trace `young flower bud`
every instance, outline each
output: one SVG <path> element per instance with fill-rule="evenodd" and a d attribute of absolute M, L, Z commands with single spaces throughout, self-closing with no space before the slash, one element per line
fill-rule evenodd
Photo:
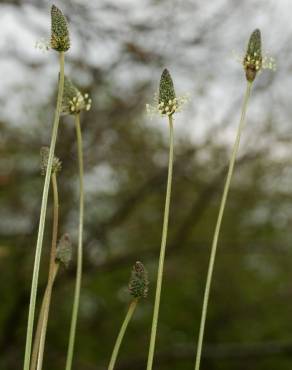
<path fill-rule="evenodd" d="M 48 161 L 49 155 L 49 148 L 47 147 L 43 147 L 40 149 L 41 165 L 40 163 L 41 171 L 41 175 L 44 176 L 45 176 L 47 168 Z M 52 169 L 52 173 L 56 173 L 60 172 L 62 167 L 62 163 L 59 159 L 58 157 L 54 156 L 53 160 Z"/>
<path fill-rule="evenodd" d="M 162 114 L 171 115 L 175 112 L 176 108 L 176 96 L 172 79 L 170 74 L 168 70 L 164 69 L 161 76 L 159 88 L 158 103 L 158 105 L 160 109 L 160 113 Z"/>
<path fill-rule="evenodd" d="M 136 298 L 140 298 L 142 297 L 146 298 L 148 293 L 148 287 L 149 283 L 148 279 L 148 275 L 147 271 L 144 266 L 141 262 L 137 261 L 134 265 L 132 270 L 131 277 L 129 283 L 129 290 L 132 296 Z"/>
<path fill-rule="evenodd" d="M 54 5 L 53 5 L 51 9 L 51 48 L 59 52 L 63 52 L 67 51 L 70 47 L 70 40 L 68 28 L 67 21 L 61 10 Z"/>
<path fill-rule="evenodd" d="M 72 114 L 72 115 L 80 113 L 82 111 L 86 111 L 90 110 L 91 106 L 91 100 L 88 94 L 87 93 L 83 95 L 67 76 L 65 76 L 64 83 L 64 88 L 62 106 L 62 113 L 66 115 L 67 114 Z"/>
<path fill-rule="evenodd" d="M 261 70 L 262 66 L 262 61 L 261 38 L 261 34 L 259 29 L 256 29 L 251 35 L 248 44 L 246 55 L 244 59 L 244 63 L 243 63 L 246 75 L 246 77 L 249 82 L 253 82 L 256 76 L 257 72 Z"/>
<path fill-rule="evenodd" d="M 61 263 L 67 268 L 68 267 L 70 262 L 71 262 L 72 256 L 72 246 L 70 238 L 68 234 L 67 233 L 63 235 L 62 236 L 59 241 L 57 247 L 56 256 L 56 260 Z"/>

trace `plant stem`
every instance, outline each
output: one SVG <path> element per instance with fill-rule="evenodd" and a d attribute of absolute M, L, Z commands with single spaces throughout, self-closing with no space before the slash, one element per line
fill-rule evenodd
<path fill-rule="evenodd" d="M 53 221 L 52 240 L 50 258 L 50 262 L 48 280 L 46 289 L 44 294 L 40 312 L 35 336 L 30 366 L 30 370 L 35 370 L 37 366 L 37 362 L 43 357 L 43 354 L 48 317 L 52 290 L 54 281 L 58 271 L 59 265 L 56 261 L 57 238 L 58 234 L 59 205 L 57 181 L 56 173 L 53 173 L 51 179 L 52 179 L 53 199 Z"/>
<path fill-rule="evenodd" d="M 161 292 L 163 273 L 166 246 L 168 227 L 169 213 L 171 193 L 173 162 L 174 141 L 173 138 L 173 120 L 172 116 L 169 116 L 169 128 L 170 132 L 169 139 L 169 155 L 168 172 L 167 185 L 164 215 L 161 246 L 159 261 L 157 280 L 155 299 L 153 315 L 151 333 L 150 343 L 149 348 L 147 366 L 147 370 L 151 370 L 152 369 L 156 337 L 158 320 L 160 303 Z"/>
<path fill-rule="evenodd" d="M 137 305 L 138 301 L 137 297 L 136 299 L 133 299 L 129 306 L 127 313 L 121 327 L 117 338 L 115 344 L 111 357 L 110 362 L 108 368 L 108 370 L 113 370 L 115 365 L 115 364 L 118 354 L 122 341 L 128 325 L 132 317 Z"/>
<path fill-rule="evenodd" d="M 39 271 L 45 224 L 46 213 L 52 166 L 58 130 L 62 101 L 64 82 L 64 52 L 60 52 L 59 55 L 60 73 L 59 78 L 57 102 L 53 124 L 52 135 L 49 153 L 48 162 L 45 179 L 43 191 L 38 232 L 38 234 L 35 255 L 34 267 L 31 287 L 31 291 L 29 308 L 27 330 L 24 361 L 24 370 L 29 370 L 30 364 L 32 341 L 34 321 L 35 309 L 37 293 Z"/>
<path fill-rule="evenodd" d="M 55 279 L 56 278 L 59 267 L 59 263 L 56 263 L 54 267 L 53 274 L 51 278 L 50 286 L 49 284 L 47 287 L 46 296 L 44 296 L 44 308 L 39 339 L 39 345 L 37 351 L 38 349 L 37 355 L 38 353 L 37 360 L 37 370 L 41 370 L 42 368 L 44 352 L 45 343 L 47 328 L 51 298 L 52 290 Z"/>
<path fill-rule="evenodd" d="M 46 288 L 43 298 L 39 315 L 38 320 L 35 336 L 34 340 L 32 353 L 30 366 L 30 370 L 35 370 L 37 365 L 37 361 L 39 348 L 39 344 L 40 340 L 42 325 L 44 315 L 44 311 L 47 294 L 48 289 Z"/>
<path fill-rule="evenodd" d="M 58 233 L 59 211 L 59 202 L 57 180 L 56 173 L 52 173 L 52 183 L 54 204 L 53 211 L 53 225 L 52 240 L 49 271 L 48 280 L 45 299 L 44 302 L 44 308 L 41 329 L 40 336 L 38 353 L 37 370 L 41 370 L 43 361 L 45 343 L 47 328 L 50 307 L 52 291 L 55 278 L 58 270 L 59 264 L 56 260 L 57 242 Z"/>
<path fill-rule="evenodd" d="M 78 246 L 77 267 L 74 300 L 72 314 L 68 349 L 67 353 L 66 366 L 66 370 L 71 370 L 72 364 L 73 355 L 76 330 L 77 320 L 79 305 L 82 274 L 82 268 L 83 246 L 83 230 L 84 208 L 84 197 L 83 174 L 83 159 L 82 136 L 80 124 L 80 115 L 76 113 L 75 117 L 75 121 L 77 141 L 78 152 L 79 172 L 80 194 L 79 201 L 79 231 Z"/>
<path fill-rule="evenodd" d="M 42 326 L 44 318 L 44 314 L 45 306 L 47 298 L 48 290 L 48 286 L 47 286 L 44 294 L 42 302 L 38 320 L 33 347 L 32 355 L 31 357 L 30 370 L 36 370 L 38 357 L 40 341 L 42 329 Z M 54 280 L 57 275 L 59 264 L 57 264 L 54 274 Z"/>
<path fill-rule="evenodd" d="M 249 99 L 251 91 L 252 83 L 248 81 L 247 85 L 244 99 L 241 114 L 240 122 L 237 131 L 235 142 L 232 151 L 227 175 L 223 193 L 221 201 L 217 220 L 212 243 L 210 258 L 209 263 L 206 283 L 203 302 L 198 340 L 196 357 L 195 366 L 195 370 L 199 370 L 201 361 L 202 349 L 206 320 L 210 290 L 212 279 L 215 261 L 217 247 L 220 230 L 225 207 L 234 167 L 239 147 L 241 134 L 245 124 L 245 118 Z"/>

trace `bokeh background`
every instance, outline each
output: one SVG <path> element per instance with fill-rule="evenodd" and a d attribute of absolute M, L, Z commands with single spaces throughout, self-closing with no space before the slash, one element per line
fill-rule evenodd
<path fill-rule="evenodd" d="M 292 2 L 288 0 L 209 1 L 169 0 L 112 0 L 88 1 L 56 1 L 67 16 L 70 24 L 72 47 L 66 55 L 66 72 L 82 91 L 90 92 L 93 102 L 91 111 L 83 115 L 86 202 L 85 211 L 84 274 L 74 362 L 74 370 L 106 369 L 116 336 L 130 300 L 127 285 L 132 265 L 137 260 L 142 260 L 150 273 L 150 296 L 140 303 L 126 335 L 116 368 L 120 370 L 145 370 L 149 341 L 160 241 L 167 171 L 168 137 L 167 121 L 159 117 L 150 118 L 145 111 L 145 104 L 152 101 L 163 67 L 170 68 L 178 95 L 189 93 L 190 100 L 184 111 L 175 117 L 175 165 L 169 234 L 154 369 L 182 370 L 193 368 L 199 321 L 211 241 L 231 147 L 239 117 L 246 80 L 238 59 L 244 53 L 249 34 L 258 26 L 262 31 L 264 51 L 277 59 L 277 72 L 265 71 L 256 79 L 248 112 L 247 121 L 220 238 L 206 330 L 202 370 L 291 370 L 292 358 L 292 227 L 292 159 L 291 106 L 292 93 L 291 22 Z M 50 38 L 50 1 L 0 1 L 0 72 L 0 272 L 0 370 L 13 370 L 22 368 L 30 288 L 43 181 L 39 168 L 39 151 L 41 146 L 49 144 L 56 94 L 58 59 L 54 51 L 43 52 L 35 48 L 36 41 Z M 61 121 L 56 152 L 63 162 L 63 169 L 59 177 L 61 233 L 69 232 L 76 248 L 78 213 L 78 173 L 74 124 L 71 118 L 65 117 Z M 75 258 L 71 267 L 58 275 L 54 291 L 49 324 L 44 369 L 64 369 L 74 288 Z M 50 197 L 40 279 L 40 299 L 47 277 L 52 213 Z"/>

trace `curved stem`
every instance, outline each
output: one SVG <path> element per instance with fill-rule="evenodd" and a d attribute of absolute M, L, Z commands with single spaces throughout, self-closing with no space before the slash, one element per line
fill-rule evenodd
<path fill-rule="evenodd" d="M 34 267 L 31 287 L 31 291 L 29 308 L 27 330 L 24 363 L 23 370 L 29 370 L 30 364 L 32 341 L 34 321 L 37 292 L 39 271 L 43 240 L 47 205 L 53 159 L 57 137 L 62 102 L 64 83 L 64 52 L 60 52 L 59 55 L 60 73 L 59 78 L 57 102 L 53 124 L 52 135 L 49 153 L 48 162 L 45 179 L 43 191 L 41 207 L 39 224 L 37 241 L 35 255 Z"/>
<path fill-rule="evenodd" d="M 217 247 L 220 230 L 225 207 L 232 176 L 237 154 L 239 147 L 241 134 L 245 124 L 245 119 L 247 107 L 251 91 L 252 83 L 248 82 L 247 85 L 244 99 L 241 114 L 240 122 L 238 127 L 235 141 L 231 155 L 227 176 L 221 201 L 217 220 L 212 243 L 211 252 L 209 263 L 206 283 L 203 301 L 203 305 L 202 310 L 196 356 L 195 366 L 195 370 L 199 370 L 201 361 L 202 349 L 205 327 L 208 305 L 210 290 L 212 279 L 215 261 Z"/>
<path fill-rule="evenodd" d="M 116 340 L 115 345 L 113 350 L 108 368 L 108 370 L 113 370 L 115 365 L 115 364 L 118 354 L 122 341 L 128 325 L 132 317 L 137 305 L 138 301 L 138 299 L 134 299 L 130 304 L 126 315 L 121 327 L 120 331 Z"/>
<path fill-rule="evenodd" d="M 168 227 L 169 213 L 171 193 L 172 178 L 173 162 L 173 146 L 174 148 L 173 139 L 173 121 L 172 116 L 169 116 L 169 127 L 170 131 L 169 142 L 169 153 L 168 174 L 166 195 L 164 215 L 161 246 L 159 261 L 157 280 L 155 299 L 153 315 L 150 342 L 148 355 L 147 370 L 151 370 L 152 369 L 154 354 L 158 321 L 160 302 L 163 273 L 166 246 Z"/>
<path fill-rule="evenodd" d="M 52 183 L 54 204 L 53 213 L 53 225 L 52 240 L 49 272 L 46 293 L 43 315 L 39 345 L 38 353 L 37 370 L 41 370 L 43 361 L 45 343 L 47 328 L 50 307 L 52 291 L 54 282 L 58 269 L 59 265 L 56 261 L 57 242 L 58 232 L 59 210 L 59 200 L 58 193 L 57 180 L 56 173 L 52 173 Z"/>
<path fill-rule="evenodd" d="M 79 205 L 79 231 L 78 246 L 77 267 L 74 300 L 72 314 L 68 349 L 67 353 L 66 366 L 66 370 L 71 370 L 72 364 L 73 355 L 75 338 L 76 332 L 77 319 L 79 306 L 81 285 L 82 273 L 83 235 L 83 229 L 84 207 L 84 198 L 83 175 L 83 159 L 82 136 L 80 124 L 80 115 L 76 113 L 75 120 L 77 141 L 78 151 L 79 173 L 80 192 Z"/>
<path fill-rule="evenodd" d="M 37 366 L 37 361 L 42 363 L 46 332 L 49 312 L 51 296 L 54 281 L 57 274 L 59 265 L 56 261 L 57 238 L 58 234 L 59 208 L 59 202 L 57 182 L 57 178 L 56 173 L 53 173 L 51 179 L 52 179 L 53 199 L 53 222 L 52 239 L 49 270 L 48 281 L 46 289 L 44 295 L 39 316 L 34 342 L 30 366 L 30 370 L 35 370 Z"/>

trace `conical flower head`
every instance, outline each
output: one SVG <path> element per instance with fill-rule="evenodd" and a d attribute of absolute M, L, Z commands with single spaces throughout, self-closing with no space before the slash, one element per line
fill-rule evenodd
<path fill-rule="evenodd" d="M 60 262 L 67 268 L 72 258 L 72 246 L 70 238 L 68 234 L 67 233 L 63 235 L 62 236 L 59 241 L 57 247 L 56 255 L 56 259 L 59 263 Z"/>
<path fill-rule="evenodd" d="M 88 94 L 83 95 L 67 76 L 65 76 L 64 81 L 64 88 L 62 106 L 62 113 L 65 114 L 77 114 L 84 110 L 88 111 L 91 107 L 91 99 L 90 99 Z"/>
<path fill-rule="evenodd" d="M 164 69 L 161 76 L 160 81 L 158 93 L 155 93 L 153 101 L 153 104 L 146 104 L 147 113 L 152 116 L 157 113 L 161 116 L 172 116 L 174 113 L 181 112 L 183 106 L 189 99 L 188 94 L 181 96 L 176 96 L 173 81 L 171 76 L 168 70 Z"/>
<path fill-rule="evenodd" d="M 259 29 L 256 29 L 251 35 L 248 44 L 246 55 L 244 59 L 244 66 L 246 74 L 246 77 L 249 82 L 253 82 L 256 76 L 257 72 L 261 70 L 262 66 L 262 61 L 261 38 L 261 34 Z"/>
<path fill-rule="evenodd" d="M 159 107 L 161 111 L 161 114 L 171 115 L 175 112 L 177 107 L 175 90 L 174 89 L 174 85 L 170 74 L 168 70 L 164 69 L 161 76 L 159 88 L 159 92 L 158 99 Z"/>
<path fill-rule="evenodd" d="M 67 51 L 70 47 L 70 40 L 68 28 L 67 21 L 61 10 L 54 5 L 53 5 L 51 9 L 51 48 L 59 52 L 63 52 Z"/>
<path fill-rule="evenodd" d="M 45 176 L 47 168 L 49 155 L 49 148 L 47 147 L 42 147 L 40 151 L 41 163 L 40 165 L 41 169 L 41 173 L 44 177 Z M 56 173 L 60 172 L 62 167 L 62 163 L 59 159 L 58 157 L 54 156 L 53 160 L 52 169 L 52 173 Z"/>
<path fill-rule="evenodd" d="M 132 296 L 136 298 L 138 298 L 147 297 L 148 291 L 148 287 L 149 283 L 148 278 L 148 274 L 143 264 L 139 261 L 137 261 L 134 265 L 132 270 L 131 277 L 129 283 L 129 290 Z"/>

